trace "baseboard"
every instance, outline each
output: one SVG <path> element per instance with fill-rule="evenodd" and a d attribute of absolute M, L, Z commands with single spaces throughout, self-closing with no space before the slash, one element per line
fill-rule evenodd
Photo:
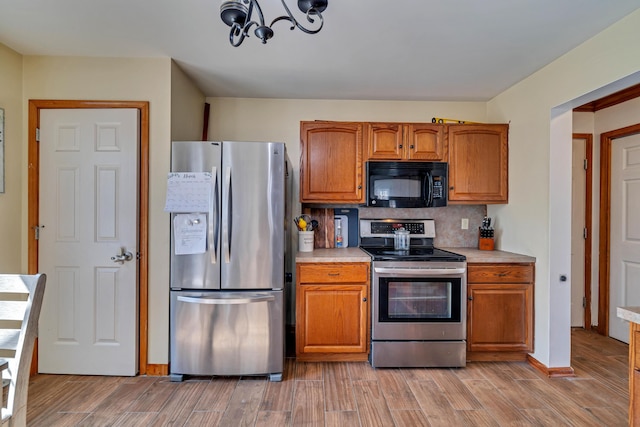
<path fill-rule="evenodd" d="M 169 365 L 167 364 L 147 364 L 147 368 L 146 375 L 151 376 L 165 376 L 169 375 Z"/>
<path fill-rule="evenodd" d="M 523 352 L 477 352 L 467 352 L 466 357 L 467 362 L 505 362 L 520 361 L 522 362 L 527 361 L 528 354 Z"/>
<path fill-rule="evenodd" d="M 563 367 L 549 368 L 530 355 L 527 355 L 527 360 L 529 364 L 542 373 L 550 378 L 574 377 L 575 375 L 574 369 L 571 367 Z"/>

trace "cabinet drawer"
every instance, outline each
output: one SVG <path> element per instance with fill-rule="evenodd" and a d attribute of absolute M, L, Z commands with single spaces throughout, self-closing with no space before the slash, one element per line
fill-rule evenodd
<path fill-rule="evenodd" d="M 534 269 L 532 264 L 512 264 L 507 263 L 503 264 L 469 264 L 467 271 L 467 279 L 468 283 L 532 283 L 534 280 Z"/>
<path fill-rule="evenodd" d="M 369 268 L 368 264 L 362 263 L 355 264 L 349 263 L 337 263 L 335 264 L 330 264 L 298 265 L 298 279 L 299 283 L 336 283 L 355 282 L 359 283 L 368 282 L 368 278 Z"/>

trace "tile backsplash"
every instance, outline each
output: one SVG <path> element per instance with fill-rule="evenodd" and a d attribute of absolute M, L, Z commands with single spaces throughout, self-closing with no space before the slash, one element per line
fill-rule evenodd
<path fill-rule="evenodd" d="M 384 218 L 403 219 L 435 219 L 436 234 L 434 245 L 438 247 L 478 247 L 478 229 L 482 224 L 482 220 L 487 212 L 486 205 L 449 205 L 445 207 L 433 208 L 412 208 L 408 209 L 396 208 L 374 208 L 360 207 L 358 210 L 360 219 L 380 219 Z M 465 230 L 461 229 L 461 221 L 464 217 L 469 220 L 469 228 Z"/>

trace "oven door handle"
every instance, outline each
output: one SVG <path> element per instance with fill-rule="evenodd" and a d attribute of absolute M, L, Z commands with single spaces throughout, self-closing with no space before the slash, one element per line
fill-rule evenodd
<path fill-rule="evenodd" d="M 378 267 L 373 269 L 375 273 L 386 274 L 393 274 L 397 275 L 399 274 L 409 276 L 424 276 L 435 277 L 440 276 L 461 275 L 466 272 L 466 268 L 404 268 L 382 267 Z"/>

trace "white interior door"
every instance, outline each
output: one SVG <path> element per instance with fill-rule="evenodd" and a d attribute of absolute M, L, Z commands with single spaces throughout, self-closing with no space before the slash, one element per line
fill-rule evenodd
<path fill-rule="evenodd" d="M 611 174 L 611 213 L 610 258 L 610 284 L 609 335 L 614 338 L 629 343 L 629 323 L 618 318 L 616 312 L 618 306 L 640 306 L 640 135 L 633 135 L 617 139 L 612 143 Z"/>
<path fill-rule="evenodd" d="M 585 295 L 585 278 L 584 274 L 585 262 L 585 241 L 584 237 L 585 221 L 586 185 L 586 172 L 584 168 L 584 162 L 586 158 L 585 141 L 581 139 L 573 139 L 573 146 L 572 177 L 572 200 L 571 245 L 571 327 L 585 327 L 584 322 L 584 310 L 583 303 Z"/>
<path fill-rule="evenodd" d="M 93 375 L 136 375 L 138 368 L 138 312 L 137 277 L 138 228 L 137 219 L 139 123 L 137 109 L 43 109 L 40 116 L 39 258 L 39 271 L 47 274 L 47 285 L 39 325 L 39 372 Z"/>

